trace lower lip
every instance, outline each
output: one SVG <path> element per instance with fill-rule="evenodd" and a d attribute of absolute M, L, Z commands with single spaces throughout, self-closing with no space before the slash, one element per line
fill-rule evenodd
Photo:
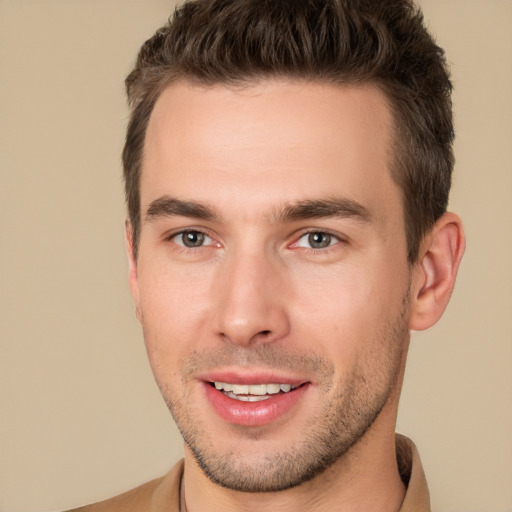
<path fill-rule="evenodd" d="M 208 383 L 204 383 L 205 393 L 209 402 L 220 417 L 232 424 L 244 426 L 264 426 L 285 416 L 298 403 L 310 386 L 305 384 L 289 392 L 272 395 L 267 399 L 256 402 L 247 402 L 234 399 L 228 397 Z"/>

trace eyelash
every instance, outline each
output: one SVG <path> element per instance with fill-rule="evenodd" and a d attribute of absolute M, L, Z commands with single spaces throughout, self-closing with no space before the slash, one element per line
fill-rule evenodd
<path fill-rule="evenodd" d="M 335 246 L 341 243 L 346 243 L 346 241 L 339 236 L 329 231 L 317 229 L 313 229 L 308 231 L 302 232 L 296 240 L 291 246 L 293 248 L 299 248 L 303 250 L 317 254 L 320 252 L 325 253 Z M 312 235 L 321 235 L 329 237 L 329 244 L 324 247 L 310 247 L 300 246 L 299 243 L 302 239 L 306 237 L 310 237 Z"/>
<path fill-rule="evenodd" d="M 293 249 L 301 248 L 299 249 L 316 254 L 328 252 L 333 247 L 341 243 L 346 243 L 346 241 L 339 236 L 325 230 L 313 229 L 301 233 L 289 247 Z M 212 246 L 217 247 L 221 247 L 220 243 L 215 241 L 208 233 L 200 229 L 188 228 L 190 229 L 184 229 L 166 236 L 165 240 L 172 242 L 182 251 L 193 252 Z M 300 241 L 306 237 L 310 237 L 313 235 L 322 235 L 328 237 L 328 245 L 321 247 L 315 247 L 299 245 Z M 201 245 L 195 246 L 187 246 L 183 241 L 183 237 L 188 234 L 189 235 L 198 235 L 203 238 Z M 204 244 L 204 239 L 208 239 L 210 243 Z M 182 243 L 178 242 L 179 237 L 182 237 Z"/>
<path fill-rule="evenodd" d="M 215 245 L 220 246 L 219 242 L 215 243 L 213 238 L 206 232 L 202 230 L 190 228 L 191 229 L 185 229 L 178 232 L 174 233 L 166 237 L 166 241 L 171 241 L 182 250 L 187 251 L 195 251 L 207 247 L 211 245 Z M 188 246 L 184 243 L 178 243 L 177 239 L 182 238 L 186 235 L 198 235 L 204 239 L 209 239 L 210 243 L 206 244 L 202 243 L 201 245 L 195 246 Z"/>

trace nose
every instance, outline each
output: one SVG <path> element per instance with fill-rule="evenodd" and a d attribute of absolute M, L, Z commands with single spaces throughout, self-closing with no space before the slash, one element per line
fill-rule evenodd
<path fill-rule="evenodd" d="M 273 342 L 283 338 L 290 331 L 290 321 L 288 313 L 285 272 L 278 260 L 274 262 L 269 255 L 257 254 L 253 251 L 229 255 L 220 267 L 216 286 L 212 291 L 215 304 L 215 312 L 214 327 L 217 335 L 234 344 L 247 346 L 256 344 Z"/>

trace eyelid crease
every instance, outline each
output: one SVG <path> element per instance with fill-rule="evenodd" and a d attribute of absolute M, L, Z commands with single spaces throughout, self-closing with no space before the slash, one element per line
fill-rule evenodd
<path fill-rule="evenodd" d="M 161 238 L 163 242 L 171 242 L 178 237 L 187 233 L 198 233 L 203 235 L 210 240 L 216 244 L 220 245 L 218 241 L 216 241 L 214 237 L 207 230 L 200 228 L 178 228 L 180 229 L 170 230 L 163 234 Z M 184 247 L 180 244 L 174 243 L 179 246 Z M 197 247 L 205 247 L 205 245 Z M 210 243 L 209 245 L 214 245 Z"/>
<path fill-rule="evenodd" d="M 336 238 L 342 241 L 348 241 L 349 237 L 345 235 L 334 230 L 328 228 L 314 227 L 312 228 L 305 228 L 297 231 L 294 237 L 297 240 L 306 235 L 317 233 L 322 234 L 326 234 Z"/>

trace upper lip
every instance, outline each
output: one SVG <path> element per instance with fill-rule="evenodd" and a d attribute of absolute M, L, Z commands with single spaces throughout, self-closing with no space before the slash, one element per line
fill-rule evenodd
<path fill-rule="evenodd" d="M 289 384 L 294 386 L 298 386 L 310 381 L 308 379 L 287 375 L 278 371 L 273 371 L 265 370 L 261 371 L 249 370 L 245 371 L 238 369 L 236 370 L 223 370 L 207 372 L 198 376 L 198 379 L 207 382 L 218 382 L 249 385 L 252 384 Z"/>

